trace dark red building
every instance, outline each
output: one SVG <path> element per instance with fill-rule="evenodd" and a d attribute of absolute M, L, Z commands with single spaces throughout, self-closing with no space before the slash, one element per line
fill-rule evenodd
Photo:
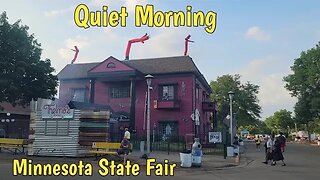
<path fill-rule="evenodd" d="M 58 75 L 60 84 L 59 98 L 67 101 L 74 100 L 72 101 L 88 102 L 96 104 L 108 105 L 113 109 L 112 117 L 117 117 L 121 120 L 127 119 L 128 123 L 127 126 L 142 134 L 146 128 L 146 98 L 147 86 L 145 76 L 149 74 L 153 76 L 151 95 L 151 128 L 157 129 L 163 136 L 172 135 L 195 134 L 195 123 L 191 118 L 191 114 L 197 109 L 200 113 L 200 124 L 198 127 L 198 134 L 206 134 L 211 128 L 211 113 L 214 109 L 213 103 L 209 99 L 211 88 L 193 61 L 189 56 L 130 60 L 120 61 L 113 57 L 108 58 L 101 63 L 69 64 L 63 68 Z"/>

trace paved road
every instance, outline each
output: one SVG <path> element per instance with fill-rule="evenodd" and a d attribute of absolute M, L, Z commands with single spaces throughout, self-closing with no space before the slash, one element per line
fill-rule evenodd
<path fill-rule="evenodd" d="M 175 177 L 152 177 L 152 179 L 173 179 L 178 180 L 201 179 L 234 180 L 249 180 L 253 179 L 266 180 L 282 180 L 286 179 L 291 180 L 315 180 L 320 178 L 320 147 L 316 147 L 299 144 L 291 143 L 288 144 L 285 154 L 284 153 L 287 166 L 284 167 L 280 165 L 272 166 L 263 164 L 264 156 L 264 152 L 262 148 L 260 152 L 256 150 L 253 143 L 247 143 L 245 156 L 247 160 L 248 164 L 233 168 L 215 169 L 211 170 L 195 169 L 186 169 L 178 168 L 175 172 Z M 76 179 L 128 179 L 147 179 L 145 175 L 145 170 L 143 169 L 139 177 L 127 176 L 122 177 L 116 176 L 109 176 L 103 177 L 96 173 L 98 171 L 98 167 L 94 167 L 95 174 L 91 177 L 81 176 L 77 176 Z M 12 179 L 12 161 L 0 161 L 0 179 Z M 71 179 L 71 177 L 24 177 L 19 176 L 13 178 L 16 179 L 63 179 Z"/>

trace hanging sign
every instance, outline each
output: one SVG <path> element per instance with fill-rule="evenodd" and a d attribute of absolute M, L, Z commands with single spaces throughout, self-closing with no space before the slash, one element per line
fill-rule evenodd
<path fill-rule="evenodd" d="M 42 108 L 42 118 L 48 118 L 55 119 L 59 118 L 60 119 L 69 118 L 73 118 L 74 116 L 74 110 L 69 108 L 69 106 L 59 107 L 58 106 L 54 104 L 49 104 L 51 105 L 44 105 Z"/>

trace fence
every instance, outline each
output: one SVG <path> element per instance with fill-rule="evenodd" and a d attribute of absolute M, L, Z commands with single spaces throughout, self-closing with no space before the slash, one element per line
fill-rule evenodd
<path fill-rule="evenodd" d="M 151 133 L 150 142 L 150 150 L 153 151 L 159 151 L 176 152 L 180 152 L 189 149 L 189 151 L 192 147 L 194 136 L 190 135 L 181 136 L 175 135 L 166 136 L 160 133 Z M 202 145 L 203 149 L 203 154 L 216 154 L 223 155 L 224 149 L 224 148 L 223 144 L 216 144 L 208 143 L 207 139 L 204 134 L 203 135 L 199 135 L 200 141 Z M 143 135 L 131 134 L 131 142 L 133 145 L 134 149 L 139 150 L 140 150 L 140 145 L 141 141 L 145 141 L 146 142 L 146 135 Z M 146 143 L 145 144 L 146 147 Z"/>

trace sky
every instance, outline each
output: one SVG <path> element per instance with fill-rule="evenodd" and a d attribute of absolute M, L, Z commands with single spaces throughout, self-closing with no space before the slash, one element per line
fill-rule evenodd
<path fill-rule="evenodd" d="M 1 0 L 0 14 L 5 10 L 11 24 L 21 18 L 23 24 L 29 26 L 29 32 L 34 34 L 43 49 L 42 59 L 49 58 L 57 73 L 73 59 L 74 52 L 70 50 L 76 45 L 80 51 L 76 63 L 100 62 L 111 56 L 123 61 L 128 40 L 140 37 L 147 33 L 151 38 L 144 43 L 136 43 L 131 46 L 130 59 L 151 58 L 159 57 L 180 56 L 184 54 L 184 38 L 190 34 L 194 43 L 190 43 L 188 53 L 208 82 L 215 80 L 220 76 L 228 74 L 241 74 L 241 83 L 249 82 L 260 86 L 260 91 L 258 95 L 259 103 L 262 108 L 261 121 L 282 108 L 292 111 L 296 101 L 284 87 L 283 77 L 291 73 L 290 67 L 299 56 L 301 52 L 314 47 L 320 39 L 320 25 L 319 21 L 320 13 L 320 1 L 314 0 L 303 1 L 299 0 L 249 0 L 245 1 L 237 0 L 153 0 L 93 0 L 89 1 L 41 0 L 15 0 L 5 1 Z M 201 11 L 205 13 L 212 11 L 216 13 L 216 28 L 214 33 L 210 34 L 205 31 L 204 26 L 192 27 L 172 27 L 148 27 L 144 25 L 140 27 L 135 27 L 135 8 L 137 4 L 146 7 L 147 3 L 153 5 L 155 11 L 181 11 L 186 12 L 186 6 L 192 6 L 192 12 Z M 102 6 L 108 6 L 108 14 L 112 11 L 120 11 L 121 7 L 126 7 L 128 14 L 126 27 L 117 26 L 113 27 L 92 27 L 85 29 L 77 26 L 74 20 L 74 12 L 79 4 L 85 4 L 90 11 L 102 11 Z"/>

